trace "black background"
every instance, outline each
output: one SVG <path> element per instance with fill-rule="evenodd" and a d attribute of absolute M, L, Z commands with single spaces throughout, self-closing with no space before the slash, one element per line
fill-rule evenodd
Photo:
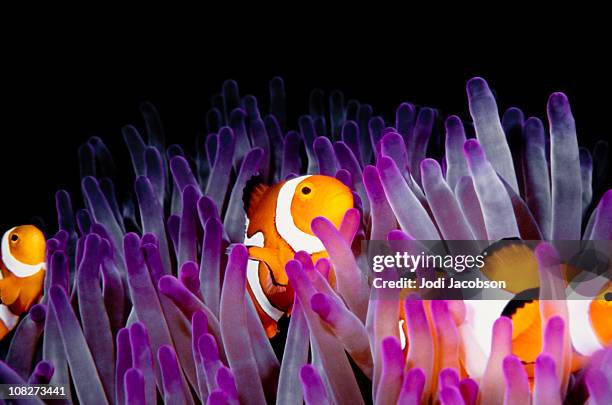
<path fill-rule="evenodd" d="M 30 221 L 33 216 L 42 216 L 51 231 L 55 229 L 54 194 L 58 188 L 71 192 L 76 207 L 81 206 L 77 153 L 78 146 L 93 135 L 101 136 L 113 152 L 124 179 L 133 176 L 120 131 L 122 125 L 131 124 L 143 128 L 138 105 L 147 99 L 158 107 L 166 131 L 167 143 L 181 143 L 189 153 L 193 151 L 196 134 L 203 129 L 211 95 L 218 92 L 225 79 L 232 78 L 238 81 L 242 95 L 255 94 L 263 111 L 267 109 L 267 83 L 275 74 L 284 77 L 288 99 L 289 126 L 295 128 L 297 116 L 307 112 L 308 94 L 314 88 L 343 90 L 346 100 L 353 98 L 372 105 L 376 113 L 390 120 L 397 105 L 403 101 L 436 107 L 445 115 L 456 114 L 469 119 L 464 83 L 473 76 L 484 76 L 496 93 L 500 112 L 511 106 L 521 107 L 527 116 L 535 115 L 545 120 L 547 96 L 554 91 L 564 91 L 569 97 L 577 124 L 580 144 L 591 148 L 597 139 L 609 139 L 610 65 L 602 48 L 597 48 L 591 40 L 576 40 L 571 36 L 560 38 L 557 31 L 541 38 L 510 36 L 503 38 L 494 30 L 462 38 L 454 31 L 441 40 L 426 40 L 417 32 L 402 27 L 392 32 L 365 27 L 305 33 L 300 39 L 288 35 L 285 26 L 271 31 L 236 32 L 236 27 L 196 29 L 187 36 L 178 38 L 137 29 L 126 35 L 109 36 L 114 27 L 110 22 L 103 31 L 87 35 L 79 28 L 57 35 L 54 28 L 37 34 L 35 39 L 22 41 L 13 36 L 4 52 L 5 70 L 2 80 L 1 162 L 2 202 L 0 221 L 2 229 Z M 487 36 L 494 41 L 490 44 L 480 41 Z"/>

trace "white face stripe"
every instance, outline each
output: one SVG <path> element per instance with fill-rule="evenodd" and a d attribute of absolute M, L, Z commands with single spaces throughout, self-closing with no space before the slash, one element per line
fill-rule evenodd
<path fill-rule="evenodd" d="M 16 276 L 22 278 L 31 276 L 42 270 L 46 270 L 46 265 L 44 261 L 34 265 L 25 264 L 14 258 L 10 250 L 9 243 L 9 234 L 17 227 L 13 227 L 3 235 L 1 243 L 1 248 L 2 260 L 8 270 Z"/>
<path fill-rule="evenodd" d="M 7 328 L 7 329 L 12 330 L 16 325 L 19 319 L 18 315 L 14 315 L 6 305 L 0 304 L 0 321 L 2 321 Z"/>
<path fill-rule="evenodd" d="M 294 222 L 291 211 L 291 205 L 295 191 L 299 183 L 312 176 L 302 176 L 289 180 L 284 183 L 279 192 L 277 200 L 275 216 L 275 223 L 276 229 L 279 234 L 291 247 L 295 251 L 305 251 L 310 254 L 320 252 L 326 250 L 320 239 L 315 236 L 304 232 L 297 227 Z"/>

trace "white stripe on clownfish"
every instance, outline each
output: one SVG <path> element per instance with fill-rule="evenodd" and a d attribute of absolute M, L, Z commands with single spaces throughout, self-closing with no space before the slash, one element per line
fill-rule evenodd
<path fill-rule="evenodd" d="M 290 246 L 295 251 L 304 251 L 310 254 L 316 253 L 326 250 L 320 239 L 301 230 L 295 225 L 291 211 L 291 206 L 295 191 L 299 183 L 312 176 L 302 176 L 287 181 L 283 184 L 279 192 L 276 205 L 275 220 L 276 229 L 279 234 Z"/>
<path fill-rule="evenodd" d="M 42 270 L 46 270 L 46 265 L 44 261 L 40 263 L 32 265 L 23 263 L 12 256 L 9 245 L 9 234 L 17 227 L 13 227 L 2 236 L 1 247 L 2 261 L 8 270 L 16 276 L 22 278 L 31 276 Z"/>
<path fill-rule="evenodd" d="M 247 263 L 247 280 L 253 294 L 258 303 L 264 312 L 273 319 L 277 321 L 283 316 L 283 312 L 272 305 L 266 296 L 261 286 L 259 278 L 259 261 L 249 259 Z M 251 246 L 264 247 L 264 236 L 262 232 L 258 232 L 250 237 L 246 236 L 244 242 L 247 247 Z M 247 229 L 249 221 L 247 217 Z"/>
<path fill-rule="evenodd" d="M 604 348 L 592 327 L 589 311 L 592 300 L 591 296 L 593 291 L 599 291 L 609 282 L 608 278 L 602 275 L 589 279 L 587 274 L 581 274 L 576 278 L 566 290 L 569 321 L 569 331 L 572 343 L 576 351 L 583 355 L 590 355 L 600 349 Z M 583 291 L 586 295 L 581 294 Z"/>
<path fill-rule="evenodd" d="M 0 304 L 0 321 L 2 321 L 8 330 L 12 330 L 16 325 L 18 323 L 19 317 L 11 312 L 9 308 L 5 305 L 4 304 Z"/>

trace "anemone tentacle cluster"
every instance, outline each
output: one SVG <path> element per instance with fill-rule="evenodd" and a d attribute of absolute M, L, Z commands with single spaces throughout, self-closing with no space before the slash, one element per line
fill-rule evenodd
<path fill-rule="evenodd" d="M 111 152 L 100 138 L 93 137 L 79 149 L 84 209 L 74 211 L 71 197 L 63 190 L 56 194 L 59 229 L 48 241 L 44 295 L 19 324 L 0 370 L 0 383 L 67 384 L 73 402 L 101 404 L 201 403 L 414 404 L 439 402 L 443 404 L 592 403 L 607 404 L 612 393 L 612 348 L 596 352 L 577 373 L 569 370 L 570 343 L 567 337 L 567 310 L 562 302 L 544 301 L 542 352 L 535 362 L 532 381 L 512 349 L 512 321 L 502 316 L 493 323 L 491 350 L 481 375 L 470 375 L 464 366 L 465 340 L 460 332 L 466 309 L 462 301 L 422 301 L 410 296 L 376 300 L 365 278 L 354 240 L 416 239 L 421 240 L 497 240 L 507 238 L 538 240 L 612 240 L 612 190 L 601 189 L 608 161 L 607 143 L 600 141 L 592 152 L 579 146 L 569 102 L 563 93 L 552 94 L 547 105 L 549 132 L 539 118 L 526 118 L 517 107 L 506 111 L 501 119 L 491 90 L 483 79 L 475 78 L 466 85 L 472 123 L 451 115 L 444 122 L 444 134 L 438 132 L 439 111 L 402 102 L 390 123 L 370 107 L 332 91 L 328 99 L 318 90 L 311 92 L 308 114 L 299 117 L 297 129 L 288 130 L 284 81 L 275 77 L 270 83 L 267 116 L 254 96 L 241 96 L 236 81 L 226 81 L 207 115 L 207 133 L 197 139 L 196 153 L 189 157 L 179 145 L 167 146 L 159 115 L 152 105 L 144 104 L 145 137 L 132 125 L 122 129 L 135 177 L 132 190 L 114 190 L 118 180 Z M 283 344 L 268 339 L 245 287 L 248 251 L 243 244 L 246 219 L 242 194 L 254 176 L 269 184 L 307 173 L 334 176 L 353 190 L 357 207 L 348 211 L 339 230 L 324 217 L 313 220 L 312 229 L 330 255 L 314 263 L 306 252 L 298 252 L 285 269 L 296 295 Z M 542 243 L 535 252 L 539 267 L 549 267 L 558 255 L 553 243 Z M 398 319 L 405 317 L 407 349 L 401 346 Z M 326 277 L 333 266 L 336 280 L 331 285 Z"/>

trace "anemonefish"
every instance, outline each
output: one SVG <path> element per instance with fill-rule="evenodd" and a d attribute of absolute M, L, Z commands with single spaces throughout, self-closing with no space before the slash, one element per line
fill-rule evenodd
<path fill-rule="evenodd" d="M 45 270 L 45 238 L 41 231 L 33 225 L 23 225 L 12 228 L 3 235 L 1 242 L 0 283 L 0 340 L 14 328 L 18 322 L 19 316 L 29 310 L 31 306 L 38 302 L 42 293 Z"/>
<path fill-rule="evenodd" d="M 478 377 L 483 373 L 490 350 L 493 324 L 498 317 L 503 315 L 511 318 L 513 327 L 512 342 L 512 351 L 523 363 L 531 377 L 536 358 L 542 352 L 542 321 L 539 302 L 535 300 L 521 299 L 466 301 L 466 322 L 461 328 L 462 339 L 467 342 L 465 349 L 465 365 L 469 374 Z M 572 370 L 579 369 L 583 356 L 590 356 L 596 351 L 612 344 L 612 284 L 608 278 L 600 276 L 589 281 L 594 287 L 590 286 L 590 291 L 598 291 L 594 298 L 577 297 L 575 292 L 570 289 L 569 285 L 577 271 L 566 265 L 562 265 L 561 269 L 567 286 L 568 331 L 573 349 Z M 506 290 L 511 297 L 519 297 L 526 292 L 534 292 L 539 287 L 538 266 L 533 250 L 529 246 L 518 241 L 506 241 L 502 246 L 490 248 L 482 271 L 491 280 L 507 280 Z"/>
<path fill-rule="evenodd" d="M 259 184 L 251 191 L 247 209 L 247 223 L 244 242 L 249 252 L 247 272 L 248 289 L 267 334 L 271 338 L 278 332 L 277 323 L 282 316 L 290 313 L 294 294 L 285 271 L 285 264 L 293 258 L 296 252 L 304 251 L 310 254 L 314 262 L 327 254 L 321 241 L 311 232 L 311 221 L 317 217 L 325 217 L 338 228 L 346 211 L 353 207 L 353 195 L 350 189 L 340 181 L 332 177 L 321 175 L 308 175 L 295 178 L 270 186 Z"/>

